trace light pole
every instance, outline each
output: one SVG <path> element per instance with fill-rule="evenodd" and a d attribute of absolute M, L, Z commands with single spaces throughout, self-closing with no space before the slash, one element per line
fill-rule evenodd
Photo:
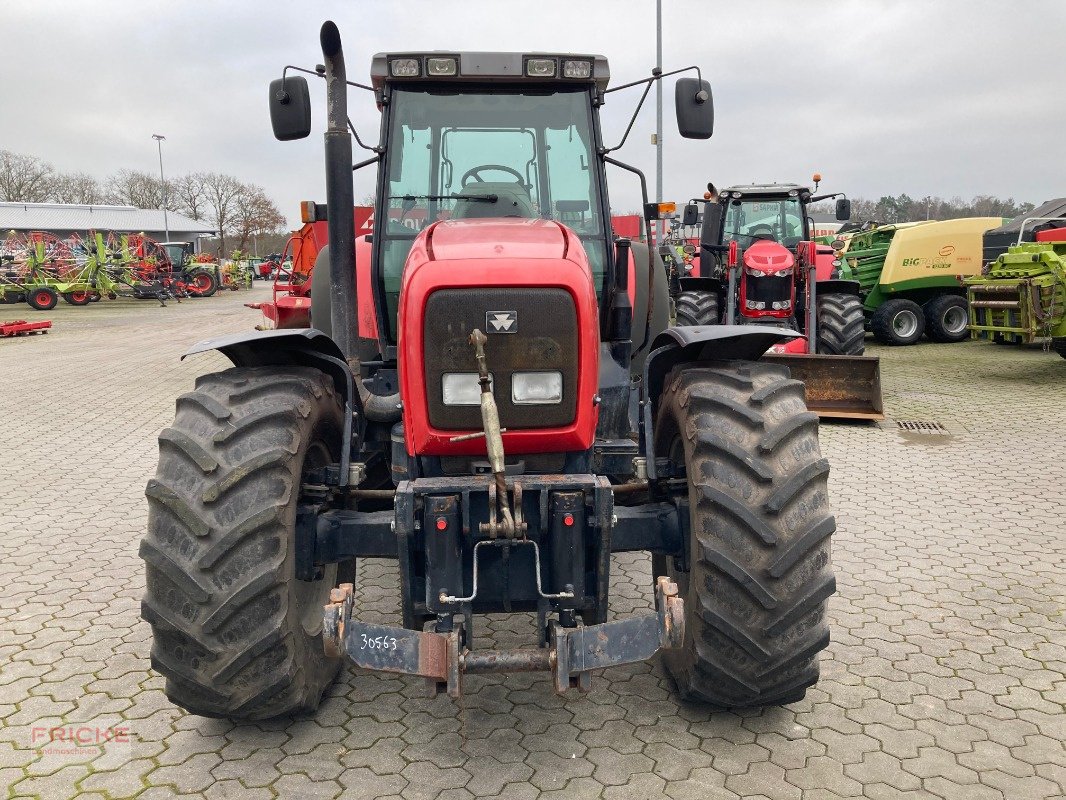
<path fill-rule="evenodd" d="M 157 141 L 159 156 L 159 162 L 161 186 L 162 204 L 164 214 L 165 236 L 166 241 L 170 241 L 167 205 L 166 187 L 163 169 L 163 165 L 161 147 L 161 143 L 166 137 L 159 134 L 153 134 L 151 137 Z"/>

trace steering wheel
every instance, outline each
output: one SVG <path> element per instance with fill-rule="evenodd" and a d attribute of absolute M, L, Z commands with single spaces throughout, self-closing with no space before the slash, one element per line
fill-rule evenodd
<path fill-rule="evenodd" d="M 513 168 L 504 165 L 490 164 L 473 167 L 464 173 L 461 179 L 461 186 L 465 187 L 471 182 L 476 182 L 480 183 L 485 181 L 478 175 L 482 171 L 495 170 L 505 172 L 515 177 L 518 184 L 524 186 L 525 184 L 525 179 L 523 175 Z"/>

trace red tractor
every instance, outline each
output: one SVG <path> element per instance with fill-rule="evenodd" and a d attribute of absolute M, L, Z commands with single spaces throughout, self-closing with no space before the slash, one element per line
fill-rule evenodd
<path fill-rule="evenodd" d="M 817 421 L 785 367 L 759 363 L 766 348 L 791 337 L 775 328 L 751 326 L 668 327 L 664 270 L 643 246 L 611 235 L 606 166 L 643 176 L 603 146 L 599 110 L 610 91 L 607 59 L 588 54 L 416 52 L 377 54 L 371 64 L 371 89 L 383 116 L 380 141 L 360 167 L 377 166 L 376 219 L 373 234 L 354 240 L 352 139 L 348 126 L 346 73 L 338 28 L 328 21 L 321 32 L 328 115 L 326 139 L 327 204 L 307 206 L 308 215 L 328 218 L 328 251 L 319 254 L 313 286 L 327 285 L 325 309 L 311 302 L 315 328 L 244 333 L 200 342 L 189 353 L 219 350 L 234 367 L 198 378 L 194 389 L 178 398 L 176 422 L 161 433 L 159 469 L 148 484 L 149 522 L 140 552 L 148 571 L 142 613 L 153 630 L 152 660 L 172 701 L 197 714 L 258 719 L 314 709 L 343 663 L 427 679 L 429 689 L 459 696 L 465 673 L 543 670 L 552 674 L 555 690 L 588 689 L 592 672 L 662 654 L 681 696 L 720 708 L 795 702 L 818 679 L 818 652 L 828 644 L 827 600 L 834 591 L 829 539 L 836 525 L 827 500 L 828 464 L 819 453 Z M 608 609 L 613 552 L 651 552 L 656 606 L 645 613 L 611 619 Z M 363 621 L 357 562 L 365 557 L 397 560 L 402 618 L 390 624 Z M 281 141 L 308 136 L 311 121 L 308 83 L 289 68 L 269 92 L 273 131 Z M 710 86 L 698 76 L 677 79 L 675 101 L 679 131 L 686 138 L 708 138 L 714 125 Z M 484 613 L 524 613 L 530 624 L 530 646 L 496 651 L 475 645 Z M 404 222 L 417 210 L 428 223 L 418 232 Z"/>
<path fill-rule="evenodd" d="M 732 186 L 707 200 L 693 200 L 685 207 L 682 225 L 693 226 L 702 215 L 700 239 L 701 260 L 700 277 L 681 277 L 675 299 L 677 325 L 686 326 L 730 324 L 769 326 L 792 330 L 796 338 L 770 347 L 772 353 L 797 356 L 788 363 L 806 383 L 808 405 L 824 417 L 883 419 L 878 358 L 864 356 L 864 319 L 858 281 L 840 279 L 840 262 L 832 248 L 812 241 L 809 205 L 838 194 L 813 195 L 812 188 L 791 184 Z M 836 202 L 836 217 L 841 220 L 850 218 L 850 202 L 841 196 Z M 821 176 L 815 176 L 815 190 Z"/>

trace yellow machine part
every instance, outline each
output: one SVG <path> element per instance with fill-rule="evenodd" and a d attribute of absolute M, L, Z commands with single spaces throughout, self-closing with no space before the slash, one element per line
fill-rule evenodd
<path fill-rule="evenodd" d="M 942 277 L 980 275 L 982 266 L 983 233 L 1002 224 L 1001 217 L 976 217 L 969 218 L 898 225 L 889 247 L 879 281 L 882 286 L 923 279 Z"/>

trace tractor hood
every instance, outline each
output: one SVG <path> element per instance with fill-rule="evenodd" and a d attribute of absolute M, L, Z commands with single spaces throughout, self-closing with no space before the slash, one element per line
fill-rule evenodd
<path fill-rule="evenodd" d="M 514 258 L 521 259 L 561 259 L 566 257 L 569 244 L 566 230 L 559 224 L 550 220 L 515 218 L 449 220 L 438 223 L 427 230 L 427 250 L 431 260 L 484 259 Z"/>
<path fill-rule="evenodd" d="M 744 266 L 753 271 L 769 273 L 776 273 L 782 270 L 791 269 L 795 263 L 794 255 L 786 248 L 777 242 L 766 240 L 757 240 L 744 251 L 743 260 Z"/>

